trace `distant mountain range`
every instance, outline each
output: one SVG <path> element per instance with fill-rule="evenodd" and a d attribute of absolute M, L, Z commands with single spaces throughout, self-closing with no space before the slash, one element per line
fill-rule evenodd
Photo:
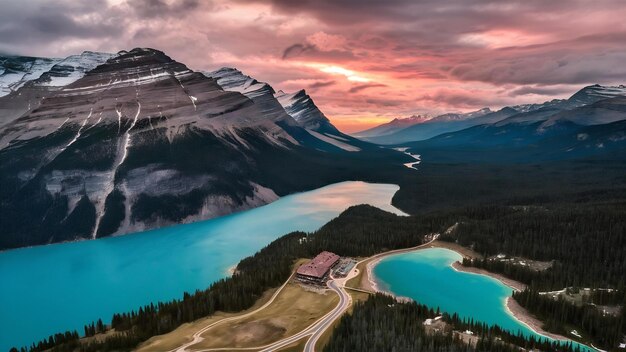
<path fill-rule="evenodd" d="M 465 114 L 444 114 L 425 121 L 416 121 L 412 124 L 393 129 L 386 127 L 392 122 L 353 135 L 374 143 L 392 145 L 416 141 L 426 140 L 441 134 L 459 131 L 474 126 L 497 123 L 504 125 L 510 123 L 514 123 L 546 121 L 545 126 L 559 119 L 568 119 L 578 123 L 586 124 L 611 122 L 623 119 L 620 110 L 613 105 L 604 109 L 598 109 L 589 105 L 612 98 L 626 95 L 626 86 L 607 87 L 598 85 L 592 85 L 582 89 L 568 99 L 554 100 L 538 104 L 530 104 L 507 107 L 497 111 L 493 111 L 487 108 Z M 573 113 L 568 112 L 586 106 L 590 109 L 577 110 Z M 589 116 L 588 112 L 593 112 L 594 116 Z M 571 115 L 576 113 L 578 117 Z"/>
<path fill-rule="evenodd" d="M 359 132 L 353 133 L 353 136 L 360 138 L 365 138 L 381 136 L 388 135 L 411 126 L 422 123 L 426 122 L 432 118 L 428 116 L 418 115 L 413 115 L 407 118 L 396 118 L 391 121 L 387 123 L 382 124 L 372 128 L 364 130 Z"/>
<path fill-rule="evenodd" d="M 626 158 L 626 96 L 620 95 L 599 100 L 591 99 L 591 103 L 566 110 L 552 106 L 513 115 L 494 123 L 476 125 L 459 131 L 444 133 L 426 140 L 402 144 L 409 152 L 419 154 L 424 161 L 450 162 L 517 163 L 556 161 L 579 159 L 602 159 L 623 162 Z M 598 91 L 599 87 L 593 86 L 580 91 Z M 567 101 L 565 106 L 572 107 L 571 101 Z"/>
<path fill-rule="evenodd" d="M 157 50 L 139 48 L 114 54 L 88 52 L 63 59 L 0 57 L 0 214 L 3 230 L 0 239 L 0 249 L 80 239 L 90 239 L 153 228 L 169 224 L 201 220 L 265 204 L 285 194 L 319 187 L 329 183 L 368 176 L 372 167 L 399 168 L 408 157 L 346 135 L 335 128 L 304 91 L 285 94 L 232 68 L 225 68 L 212 72 L 196 72 Z"/>

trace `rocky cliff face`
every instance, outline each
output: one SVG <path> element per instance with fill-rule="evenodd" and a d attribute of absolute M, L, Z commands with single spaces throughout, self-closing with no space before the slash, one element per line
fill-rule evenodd
<path fill-rule="evenodd" d="M 327 181 L 339 181 L 343 177 L 331 167 L 319 167 L 330 149 L 339 154 L 350 154 L 342 149 L 313 137 L 278 104 L 270 87 L 255 91 L 225 91 L 215 79 L 193 71 L 159 51 L 150 49 L 136 49 L 110 56 L 102 65 L 92 57 L 79 64 L 58 63 L 35 79 L 0 99 L 0 107 L 5 113 L 0 132 L 0 202 L 3 227 L 0 249 L 78 239 L 89 239 L 147 229 L 169 224 L 205 219 L 265 204 L 276 199 L 279 195 L 323 185 Z M 70 83 L 56 87 L 53 82 Z"/>

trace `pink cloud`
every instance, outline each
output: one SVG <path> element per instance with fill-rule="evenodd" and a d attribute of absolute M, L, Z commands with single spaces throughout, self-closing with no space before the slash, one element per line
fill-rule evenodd
<path fill-rule="evenodd" d="M 4 4 L 0 16 L 0 52 L 42 56 L 63 56 L 86 50 L 116 51 L 141 46 L 155 47 L 194 69 L 212 70 L 224 66 L 233 66 L 279 89 L 291 91 L 306 88 L 325 114 L 337 124 L 352 130 L 362 128 L 385 119 L 416 113 L 437 113 L 534 102 L 565 97 L 588 83 L 621 84 L 626 83 L 626 20 L 626 2 L 619 0 L 578 1 L 454 0 L 433 0 L 347 1 L 319 0 L 314 2 L 283 0 L 196 1 L 192 0 L 95 0 L 90 2 L 34 0 Z"/>

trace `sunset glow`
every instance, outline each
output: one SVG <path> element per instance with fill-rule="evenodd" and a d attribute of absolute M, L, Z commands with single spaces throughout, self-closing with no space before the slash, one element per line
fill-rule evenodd
<path fill-rule="evenodd" d="M 196 0 L 110 0 L 79 4 L 70 0 L 55 2 L 37 0 L 25 2 L 5 2 L 0 17 L 0 52 L 38 56 L 64 56 L 85 50 L 114 52 L 139 47 L 155 47 L 196 70 L 213 70 L 224 66 L 235 67 L 247 74 L 287 92 L 305 89 L 334 124 L 350 133 L 394 118 L 413 115 L 475 110 L 488 106 L 495 110 L 501 106 L 564 98 L 587 84 L 622 84 L 626 79 L 626 2 L 616 0 L 586 1 L 456 1 L 390 1 L 361 6 L 359 1 L 334 1 L 298 2 L 283 0 L 200 1 Z"/>

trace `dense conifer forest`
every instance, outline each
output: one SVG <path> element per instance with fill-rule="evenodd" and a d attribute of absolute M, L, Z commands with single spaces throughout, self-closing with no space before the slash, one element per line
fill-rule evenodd
<path fill-rule="evenodd" d="M 626 258 L 623 253 L 626 246 L 626 203 L 622 202 L 604 204 L 569 204 L 538 206 L 478 207 L 466 210 L 467 221 L 462 220 L 454 233 L 440 237 L 443 240 L 456 242 L 486 256 L 491 256 L 502 253 L 508 255 L 543 261 L 554 261 L 553 267 L 545 271 L 533 272 L 522 267 L 513 268 L 509 265 L 492 261 L 475 261 L 469 264 L 492 271 L 499 272 L 542 290 L 557 290 L 569 286 L 614 288 L 623 287 L 626 282 Z"/>
<path fill-rule="evenodd" d="M 543 320 L 545 329 L 559 334 L 566 335 L 573 329 L 588 336 L 598 346 L 609 349 L 619 345 L 623 340 L 626 330 L 626 317 L 623 310 L 617 315 L 605 314 L 593 304 L 587 304 L 579 305 L 568 302 L 561 297 L 556 300 L 548 295 L 542 295 L 537 291 L 529 289 L 520 292 L 514 292 L 513 297 L 518 303 Z M 626 302 L 621 302 L 622 306 Z"/>
<path fill-rule="evenodd" d="M 572 351 L 571 346 L 524 338 L 520 336 L 507 333 L 496 326 L 488 327 L 478 322 L 460 320 L 456 315 L 443 314 L 442 320 L 447 324 L 447 328 L 437 332 L 428 332 L 423 323 L 426 318 L 434 318 L 436 314 L 433 309 L 415 302 L 401 303 L 389 296 L 378 294 L 371 297 L 366 301 L 356 303 L 351 314 L 344 315 L 335 329 L 329 342 L 324 348 L 323 352 L 336 352 L 359 351 L 363 352 L 394 351 L 413 351 L 434 352 L 455 351 L 462 352 L 485 351 L 500 352 L 519 351 L 521 347 L 528 349 L 539 349 L 545 351 Z M 472 331 L 477 340 L 475 345 L 464 343 L 459 336 L 453 334 L 452 329 L 463 331 L 468 330 Z"/>
<path fill-rule="evenodd" d="M 436 210 L 407 217 L 400 217 L 369 206 L 352 207 L 317 231 L 311 234 L 296 232 L 281 237 L 254 255 L 241 261 L 234 276 L 213 283 L 208 289 L 184 294 L 181 299 L 148 305 L 131 312 L 114 314 L 109 325 L 117 332 L 104 339 L 88 343 L 78 342 L 78 332 L 69 332 L 51 337 L 22 350 L 83 351 L 123 350 L 131 349 L 152 336 L 169 332 L 184 323 L 221 311 L 236 312 L 250 307 L 268 289 L 278 286 L 288 278 L 294 261 L 299 258 L 312 257 L 324 249 L 346 256 L 369 256 L 383 251 L 420 245 L 426 234 L 441 233 L 455 223 L 460 223 L 455 232 L 441 239 L 457 242 L 486 255 L 502 253 L 544 261 L 554 260 L 553 268 L 543 272 L 536 272 L 510 267 L 488 267 L 489 263 L 473 263 L 527 283 L 535 289 L 559 289 L 568 286 L 607 287 L 623 292 L 626 260 L 622 254 L 625 243 L 626 206 L 618 200 L 620 192 L 584 193 L 578 192 L 568 203 L 552 197 L 544 204 L 541 198 L 523 199 L 516 197 L 500 205 L 479 204 L 487 198 L 478 198 L 477 203 L 451 208 L 452 198 L 446 200 L 447 210 Z M 85 330 L 86 335 L 101 331 L 96 323 L 89 323 Z M 618 298 L 604 297 L 605 300 L 620 300 L 618 293 Z"/>

